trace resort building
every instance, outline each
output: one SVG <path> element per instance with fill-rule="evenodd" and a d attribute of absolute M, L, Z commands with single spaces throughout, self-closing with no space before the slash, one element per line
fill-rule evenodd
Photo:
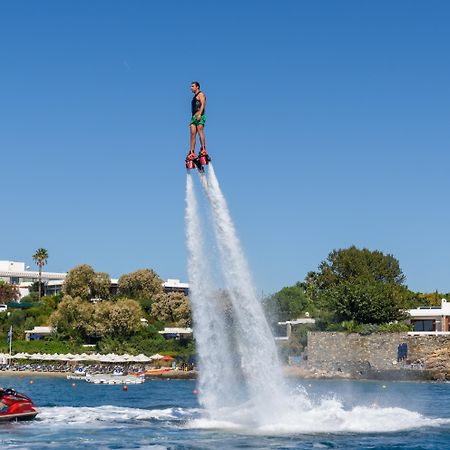
<path fill-rule="evenodd" d="M 298 326 L 303 325 L 308 325 L 315 324 L 315 319 L 309 317 L 309 313 L 305 313 L 305 317 L 293 320 L 281 322 L 278 322 L 277 337 L 276 335 L 275 340 L 280 341 L 288 341 L 292 334 L 294 329 Z"/>
<path fill-rule="evenodd" d="M 31 330 L 25 330 L 25 337 L 26 341 L 41 340 L 41 339 L 49 336 L 53 333 L 54 329 L 53 327 L 40 326 L 36 326 Z"/>
<path fill-rule="evenodd" d="M 39 272 L 30 270 L 30 266 L 26 266 L 24 262 L 6 261 L 0 261 L 0 279 L 17 286 L 19 290 L 21 298 L 29 294 L 29 289 L 33 284 L 39 280 Z M 53 295 L 61 292 L 63 283 L 67 273 L 65 272 L 52 272 L 42 271 L 41 278 L 44 285 L 44 295 Z M 182 292 L 187 296 L 189 291 L 189 283 L 181 283 L 179 279 L 169 279 L 163 283 L 164 292 Z M 111 277 L 110 293 L 113 295 L 117 293 L 118 279 Z"/>
<path fill-rule="evenodd" d="M 39 280 L 39 271 L 31 271 L 29 266 L 26 266 L 24 262 L 6 261 L 0 261 L 0 279 L 17 286 L 19 289 L 20 297 L 23 297 L 29 294 L 29 289 L 33 284 Z M 54 282 L 60 283 L 61 285 L 67 273 L 50 272 L 42 271 L 41 276 L 42 282 L 46 285 L 50 285 Z"/>
<path fill-rule="evenodd" d="M 187 283 L 183 283 L 178 279 L 168 279 L 167 281 L 163 283 L 164 290 L 166 293 L 173 292 L 181 292 L 185 294 L 186 295 L 188 295 L 189 291 L 189 284 Z"/>
<path fill-rule="evenodd" d="M 410 335 L 450 335 L 450 303 L 448 303 L 446 299 L 441 299 L 441 306 L 434 306 L 420 307 L 416 309 L 412 309 L 407 311 L 411 317 L 411 321 L 414 326 L 414 331 L 407 333 Z"/>
<path fill-rule="evenodd" d="M 192 337 L 193 331 L 191 328 L 183 328 L 175 327 L 171 328 L 167 326 L 164 330 L 157 332 L 162 335 L 167 339 L 173 339 L 177 340 L 186 339 Z"/>

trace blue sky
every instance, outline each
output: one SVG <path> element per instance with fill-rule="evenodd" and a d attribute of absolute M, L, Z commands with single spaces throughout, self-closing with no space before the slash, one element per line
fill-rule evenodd
<path fill-rule="evenodd" d="M 199 80 L 208 97 L 207 145 L 251 266 L 258 290 L 268 294 L 303 279 L 308 270 L 314 270 L 331 250 L 355 245 L 390 253 L 398 258 L 410 288 L 420 291 L 450 291 L 449 192 L 450 144 L 450 4 L 445 1 L 242 1 L 212 2 L 98 1 L 14 1 L 0 3 L 0 143 L 3 216 L 0 222 L 0 258 L 32 263 L 31 256 L 39 246 L 49 249 L 48 271 L 64 271 L 84 262 L 115 277 L 142 267 L 151 267 L 164 278 L 187 279 L 184 228 L 185 156 L 187 152 L 191 81 Z"/>

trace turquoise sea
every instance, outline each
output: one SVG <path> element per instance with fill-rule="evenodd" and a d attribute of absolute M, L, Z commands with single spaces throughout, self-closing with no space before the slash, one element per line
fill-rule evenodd
<path fill-rule="evenodd" d="M 286 425 L 278 423 L 263 429 L 241 428 L 235 421 L 240 411 L 232 411 L 230 422 L 218 423 L 210 421 L 198 405 L 195 380 L 148 380 L 142 385 L 129 386 L 126 392 L 122 386 L 94 385 L 79 381 L 35 376 L 31 378 L 0 377 L 0 386 L 14 388 L 31 396 L 42 412 L 32 422 L 0 423 L 0 449 L 252 449 L 450 449 L 450 383 L 429 383 L 291 380 L 290 387 L 293 393 L 300 392 L 308 398 L 309 406 Z M 297 397 L 294 393 L 291 400 L 295 402 Z"/>

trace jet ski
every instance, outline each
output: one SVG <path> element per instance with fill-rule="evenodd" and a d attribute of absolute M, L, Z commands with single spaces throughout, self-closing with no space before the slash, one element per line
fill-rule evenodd
<path fill-rule="evenodd" d="M 0 421 L 25 420 L 31 420 L 35 418 L 39 411 L 30 398 L 23 394 L 17 392 L 13 389 L 9 388 L 4 390 L 0 387 Z"/>

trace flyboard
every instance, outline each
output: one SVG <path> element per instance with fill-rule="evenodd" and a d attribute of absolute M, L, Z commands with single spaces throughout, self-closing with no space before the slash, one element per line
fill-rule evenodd
<path fill-rule="evenodd" d="M 198 155 L 198 156 L 193 152 L 188 154 L 185 160 L 185 164 L 188 171 L 196 168 L 201 173 L 205 173 L 205 166 L 207 166 L 211 160 L 211 159 L 206 150 L 202 149 Z"/>

